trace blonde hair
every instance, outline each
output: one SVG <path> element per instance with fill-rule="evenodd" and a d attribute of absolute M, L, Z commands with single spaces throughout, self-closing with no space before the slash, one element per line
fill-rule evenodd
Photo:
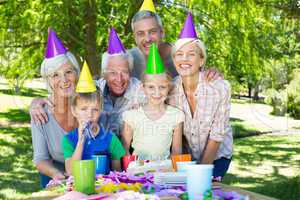
<path fill-rule="evenodd" d="M 103 96 L 100 90 L 97 90 L 97 91 L 90 93 L 76 93 L 72 96 L 71 105 L 71 106 L 76 107 L 76 106 L 78 102 L 78 101 L 82 100 L 89 101 L 95 101 L 99 102 L 100 106 L 100 110 L 104 109 L 103 108 Z"/>
<path fill-rule="evenodd" d="M 207 57 L 206 52 L 206 48 L 203 42 L 199 39 L 188 38 L 184 38 L 182 39 L 178 39 L 175 43 L 172 48 L 172 57 L 174 57 L 177 51 L 185 45 L 192 43 L 195 43 L 197 47 L 198 47 L 200 51 L 200 55 L 201 55 L 204 61 L 202 66 L 201 67 L 205 65 L 206 59 Z"/>

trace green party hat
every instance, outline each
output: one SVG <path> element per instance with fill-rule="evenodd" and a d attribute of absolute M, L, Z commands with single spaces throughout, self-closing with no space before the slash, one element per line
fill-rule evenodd
<path fill-rule="evenodd" d="M 165 72 L 165 68 L 162 60 L 159 54 L 157 45 L 154 43 L 152 43 L 150 47 L 148 58 L 147 66 L 146 67 L 145 74 L 160 74 Z"/>

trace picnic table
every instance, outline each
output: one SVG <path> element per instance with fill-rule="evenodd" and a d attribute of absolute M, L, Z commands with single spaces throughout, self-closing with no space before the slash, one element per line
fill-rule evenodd
<path fill-rule="evenodd" d="M 221 183 L 214 183 L 215 186 L 219 186 L 225 191 L 234 191 L 239 193 L 245 195 L 249 196 L 250 200 L 277 200 L 277 199 L 260 194 L 249 191 L 236 187 L 228 185 Z M 41 191 L 39 192 L 33 193 L 31 197 L 30 197 L 25 200 L 49 200 L 60 196 L 64 194 L 53 191 Z M 167 200 L 178 200 L 178 198 L 174 197 L 164 197 L 160 199 Z"/>

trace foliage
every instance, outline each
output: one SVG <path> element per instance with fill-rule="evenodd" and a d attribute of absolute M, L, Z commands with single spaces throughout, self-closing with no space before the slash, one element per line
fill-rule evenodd
<path fill-rule="evenodd" d="M 295 69 L 293 75 L 292 79 L 288 85 L 287 83 L 285 88 L 279 91 L 273 88 L 267 90 L 266 95 L 267 96 L 265 100 L 266 103 L 272 106 L 273 109 L 271 114 L 278 115 L 283 115 L 287 113 L 292 117 L 296 119 L 300 119 L 300 69 Z"/>
<path fill-rule="evenodd" d="M 292 70 L 299 66 L 299 13 L 299 6 L 297 1 L 285 1 L 247 0 L 243 1 L 197 0 L 155 0 L 156 8 L 164 23 L 165 29 L 165 40 L 172 43 L 177 39 L 188 9 L 191 9 L 199 36 L 206 44 L 208 53 L 207 67 L 213 66 L 219 69 L 232 84 L 234 92 L 238 93 L 246 91 L 251 95 L 253 88 L 258 95 L 259 88 L 265 90 L 270 88 L 283 89 L 282 82 L 290 83 Z M 109 27 L 114 26 L 127 49 L 135 46 L 131 28 L 131 19 L 140 7 L 142 0 L 122 1 L 88 0 L 59 0 L 49 1 L 45 0 L 9 1 L 0 1 L 0 75 L 10 80 L 12 87 L 18 88 L 26 78 L 31 78 L 39 75 L 39 67 L 42 60 L 47 36 L 47 28 L 52 27 L 65 44 L 77 57 L 81 61 L 86 58 L 94 74 L 100 74 L 100 67 L 101 53 L 106 51 Z"/>
<path fill-rule="evenodd" d="M 300 69 L 298 69 L 294 71 L 294 77 L 290 83 L 287 87 L 288 95 L 288 100 L 287 105 L 288 113 L 293 117 L 297 119 L 300 119 Z"/>
<path fill-rule="evenodd" d="M 271 114 L 278 115 L 282 116 L 286 114 L 287 110 L 287 95 L 286 90 L 278 91 L 274 89 L 268 89 L 266 92 L 267 97 L 266 95 L 265 101 L 268 105 L 272 106 L 273 110 L 272 110 Z"/>

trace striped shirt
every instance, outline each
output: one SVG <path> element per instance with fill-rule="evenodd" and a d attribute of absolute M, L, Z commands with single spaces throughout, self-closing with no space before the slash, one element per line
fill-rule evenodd
<path fill-rule="evenodd" d="M 216 141 L 221 143 L 215 158 L 215 160 L 222 157 L 231 158 L 233 150 L 233 142 L 232 131 L 229 123 L 230 115 L 230 101 L 231 95 L 230 86 L 228 82 L 224 80 L 217 80 L 208 82 L 204 80 L 203 73 L 200 73 L 198 85 L 194 94 L 197 100 L 196 104 L 196 108 L 192 117 L 189 104 L 183 88 L 181 76 L 177 77 L 174 81 L 174 87 L 170 94 L 168 101 L 172 105 L 180 109 L 185 113 L 184 130 L 184 135 L 187 141 L 187 150 L 191 153 L 194 160 L 199 160 L 204 152 L 208 139 Z"/>

